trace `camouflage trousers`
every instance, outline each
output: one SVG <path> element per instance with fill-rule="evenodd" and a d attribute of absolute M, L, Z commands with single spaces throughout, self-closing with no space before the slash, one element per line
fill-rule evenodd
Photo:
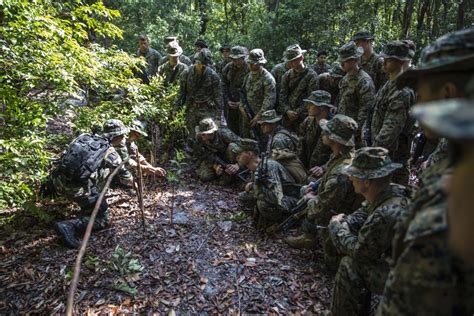
<path fill-rule="evenodd" d="M 227 127 L 233 132 L 237 135 L 240 135 L 241 132 L 240 127 L 240 110 L 236 109 L 227 108 L 226 117 Z"/>
<path fill-rule="evenodd" d="M 376 266 L 360 264 L 349 256 L 344 256 L 340 262 L 334 282 L 331 301 L 330 310 L 333 315 L 369 315 L 371 303 L 371 294 L 381 294 L 383 290 L 383 286 L 388 273 L 388 265 L 380 266 Z"/>
<path fill-rule="evenodd" d="M 221 113 L 221 109 L 218 109 L 217 105 L 212 102 L 204 102 L 202 103 L 195 103 L 188 105 L 186 116 L 186 127 L 188 134 L 190 138 L 194 139 L 196 134 L 195 129 L 199 124 L 200 121 L 205 118 L 211 118 L 218 124 L 220 123 Z"/>

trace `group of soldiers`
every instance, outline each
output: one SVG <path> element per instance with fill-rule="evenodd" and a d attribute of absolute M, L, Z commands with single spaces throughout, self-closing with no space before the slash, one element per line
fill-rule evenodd
<path fill-rule="evenodd" d="M 283 238 L 293 248 L 323 248 L 325 266 L 335 274 L 330 310 L 332 315 L 366 315 L 371 312 L 377 315 L 468 315 L 474 312 L 474 274 L 472 247 L 463 237 L 473 235 L 463 219 L 470 211 L 467 183 L 472 172 L 474 123 L 474 27 L 442 36 L 422 50 L 418 65 L 412 64 L 417 48 L 411 40 L 395 40 L 387 43 L 382 54 L 375 54 L 373 46 L 374 36 L 362 30 L 340 48 L 337 62 L 330 66 L 326 64 L 326 52 L 319 52 L 316 65 L 305 65 L 305 51 L 297 44 L 288 46 L 284 53 L 284 61 L 268 72 L 264 50 L 224 45 L 221 50 L 225 60 L 216 64 L 205 41 L 196 40 L 196 53 L 190 58 L 184 57 L 176 37 L 166 37 L 167 58 L 150 48 L 146 37 L 140 37 L 138 54 L 147 60 L 146 79 L 159 74 L 167 84 L 179 85 L 179 106 L 185 107 L 188 136 L 186 150 L 201 181 L 214 181 L 221 185 L 235 183 L 243 188 L 239 196 L 242 205 L 251 215 L 258 229 L 267 234 L 274 234 L 298 223 L 300 235 Z M 115 119 L 105 124 L 103 134 L 112 144 L 105 154 L 104 162 L 88 187 L 75 188 L 70 196 L 89 209 L 97 199 L 98 183 L 107 176 L 105 170 L 122 159 L 129 159 L 128 169 L 143 163 L 144 170 L 163 176 L 166 170 L 150 166 L 132 143 L 143 132 L 138 123 L 128 128 Z M 88 218 L 58 223 L 57 228 L 62 236 L 71 236 Z M 132 177 L 124 169 L 119 177 L 124 184 Z M 419 182 L 410 181 L 410 171 L 415 168 Z M 107 204 L 101 206 L 101 219 L 106 217 Z M 63 187 L 55 176 L 52 182 L 59 188 Z M 460 229 L 454 232 L 451 223 Z M 76 240 L 69 245 L 78 246 Z"/>

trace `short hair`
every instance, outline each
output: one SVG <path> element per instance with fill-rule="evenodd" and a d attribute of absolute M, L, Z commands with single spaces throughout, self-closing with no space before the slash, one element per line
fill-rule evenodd
<path fill-rule="evenodd" d="M 432 91 L 436 91 L 442 88 L 445 84 L 450 83 L 454 84 L 459 91 L 460 96 L 465 96 L 467 92 L 466 89 L 466 84 L 472 76 L 472 73 L 468 72 L 445 72 L 439 73 L 430 74 L 430 76 L 425 77 Z"/>
<path fill-rule="evenodd" d="M 323 55 L 327 56 L 328 55 L 326 51 L 324 50 L 322 50 L 317 53 L 317 57 L 319 57 Z"/>
<path fill-rule="evenodd" d="M 144 34 L 140 35 L 139 36 L 139 40 L 141 41 L 145 41 L 149 42 L 149 39 L 147 35 L 142 35 Z"/>

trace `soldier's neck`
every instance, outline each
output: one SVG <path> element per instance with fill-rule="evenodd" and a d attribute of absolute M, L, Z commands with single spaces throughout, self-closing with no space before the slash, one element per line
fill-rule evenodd
<path fill-rule="evenodd" d="M 397 80 L 395 79 L 398 78 L 403 72 L 403 67 L 401 67 L 395 71 L 388 74 L 390 82 L 391 81 Z"/>
<path fill-rule="evenodd" d="M 355 67 L 347 72 L 348 75 L 352 76 L 357 74 L 359 70 L 359 65 L 356 65 Z"/>
<path fill-rule="evenodd" d="M 374 52 L 373 47 L 369 46 L 369 47 L 366 48 L 368 49 L 364 49 L 364 52 L 362 58 L 364 60 L 366 60 L 370 58 Z"/>

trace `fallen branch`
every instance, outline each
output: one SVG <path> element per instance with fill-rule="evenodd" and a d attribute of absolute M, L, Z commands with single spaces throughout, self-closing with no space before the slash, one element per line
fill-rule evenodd
<path fill-rule="evenodd" d="M 78 255 L 76 259 L 74 271 L 68 295 L 67 304 L 66 315 L 71 316 L 73 315 L 74 295 L 76 290 L 80 272 L 82 260 L 84 256 L 85 252 L 92 230 L 93 225 L 98 212 L 100 206 L 102 202 L 114 176 L 118 173 L 120 169 L 128 160 L 128 158 L 120 163 L 114 170 L 108 178 L 104 187 L 96 203 L 92 213 L 89 220 L 86 230 L 83 237 L 80 249 Z"/>
<path fill-rule="evenodd" d="M 145 223 L 145 215 L 144 210 L 143 193 L 144 189 L 143 182 L 143 172 L 140 161 L 140 154 L 137 146 L 135 153 L 137 160 L 137 194 L 141 215 L 141 217 L 142 227 L 144 231 L 146 230 Z"/>
<path fill-rule="evenodd" d="M 209 238 L 212 234 L 217 228 L 217 223 L 208 233 L 204 239 L 201 243 L 196 250 L 193 255 L 193 258 L 195 258 L 197 254 L 202 248 L 204 244 Z"/>

